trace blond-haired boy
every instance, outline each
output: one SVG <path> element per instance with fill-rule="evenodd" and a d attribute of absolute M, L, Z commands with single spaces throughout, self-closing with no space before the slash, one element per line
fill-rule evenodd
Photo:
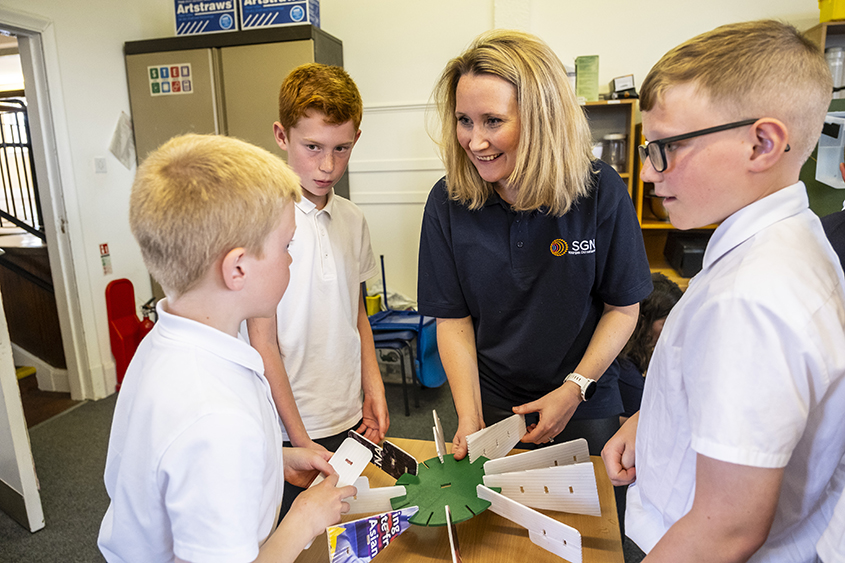
<path fill-rule="evenodd" d="M 283 455 L 279 420 L 258 353 L 237 337 L 243 319 L 271 315 L 288 286 L 290 259 L 287 249 L 294 232 L 293 202 L 299 198 L 298 180 L 283 162 L 264 150 L 228 137 L 188 135 L 174 138 L 151 154 L 139 168 L 130 198 L 130 224 L 148 268 L 168 296 L 157 305 L 159 319 L 153 331 L 144 339 L 130 364 L 115 409 L 105 473 L 106 488 L 111 502 L 101 526 L 98 544 L 107 561 L 293 561 L 304 546 L 329 524 L 337 522 L 353 487 L 336 488 L 337 479 L 327 461 L 328 455 L 302 449 L 287 449 Z M 312 488 L 276 529 L 285 478 L 307 482 L 317 470 L 331 476 Z"/>
<path fill-rule="evenodd" d="M 832 492 L 845 441 L 845 279 L 817 218 L 809 209 L 805 188 L 797 177 L 819 136 L 832 91 L 830 74 L 820 50 L 790 26 L 773 20 L 726 25 L 697 37 L 667 53 L 650 72 L 640 89 L 644 136 L 642 179 L 653 184 L 674 225 L 686 229 L 718 224 L 705 251 L 703 267 L 667 319 L 649 368 L 641 412 L 631 418 L 606 446 L 603 455 L 611 481 L 618 485 L 637 480 L 628 490 L 626 534 L 649 553 L 646 561 L 710 561 L 801 562 L 815 560 L 815 545 L 837 498 Z"/>
<path fill-rule="evenodd" d="M 366 220 L 356 205 L 332 191 L 346 169 L 352 149 L 359 138 L 363 105 L 356 85 L 342 68 L 313 63 L 297 67 L 285 78 L 279 93 L 279 122 L 274 123 L 274 135 L 281 149 L 287 151 L 288 163 L 298 176 L 304 198 L 295 205 L 297 232 L 290 251 L 295 263 L 291 273 L 291 291 L 279 304 L 274 318 L 248 321 L 250 343 L 262 354 L 275 400 L 286 430 L 285 439 L 295 446 L 334 451 L 353 428 L 375 442 L 382 440 L 389 425 L 387 403 L 360 284 L 377 273 Z M 298 489 L 286 486 L 284 512 Z"/>

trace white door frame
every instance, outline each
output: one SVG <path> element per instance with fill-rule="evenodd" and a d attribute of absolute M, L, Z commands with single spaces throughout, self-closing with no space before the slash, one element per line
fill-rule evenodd
<path fill-rule="evenodd" d="M 102 382 L 93 382 L 83 328 L 83 312 L 80 304 L 79 285 L 84 285 L 84 279 L 77 282 L 79 273 L 85 275 L 85 269 L 75 270 L 73 261 L 71 233 L 75 240 L 82 240 L 78 206 L 65 205 L 67 192 L 63 187 L 63 181 L 72 183 L 72 175 L 60 172 L 72 170 L 70 148 L 65 123 L 57 49 L 53 25 L 49 20 L 0 7 L 0 26 L 17 36 L 24 77 L 35 166 L 47 240 L 49 258 L 68 373 L 68 384 L 72 399 L 79 400 L 104 396 Z M 60 143 L 58 137 L 66 141 Z"/>

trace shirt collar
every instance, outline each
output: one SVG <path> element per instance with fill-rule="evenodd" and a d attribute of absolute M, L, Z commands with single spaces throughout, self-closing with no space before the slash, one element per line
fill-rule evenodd
<path fill-rule="evenodd" d="M 252 347 L 240 338 L 236 338 L 216 329 L 193 320 L 172 314 L 167 311 L 167 299 L 162 299 L 157 304 L 156 309 L 158 316 L 155 329 L 163 337 L 180 341 L 204 350 L 221 358 L 263 375 L 264 367 L 260 354 Z"/>
<path fill-rule="evenodd" d="M 296 204 L 298 209 L 307 215 L 316 209 L 316 205 L 305 197 L 303 195 Z M 323 209 L 318 211 L 318 213 L 321 211 L 326 212 L 330 217 L 331 214 L 335 197 L 334 189 L 332 189 L 328 194 L 327 202 Z"/>
<path fill-rule="evenodd" d="M 801 212 L 809 207 L 808 198 L 804 184 L 800 181 L 795 184 L 782 189 L 751 204 L 739 210 L 726 219 L 715 231 L 706 247 L 703 259 L 703 269 L 706 269 L 720 258 L 736 247 L 771 225 Z"/>

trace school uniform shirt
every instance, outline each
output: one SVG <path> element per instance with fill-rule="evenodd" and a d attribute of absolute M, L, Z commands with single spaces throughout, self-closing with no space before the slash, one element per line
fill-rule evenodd
<path fill-rule="evenodd" d="M 645 298 L 653 289 L 640 228 L 626 187 L 614 170 L 600 161 L 595 161 L 590 194 L 582 198 L 562 217 L 549 216 L 544 210 L 517 213 L 494 192 L 480 209 L 474 211 L 448 197 L 445 178 L 440 180 L 430 193 L 424 213 L 419 256 L 418 293 L 420 313 L 438 318 L 473 318 L 482 402 L 503 409 L 530 402 L 558 388 L 581 360 L 606 305 L 629 306 Z M 598 388 L 591 401 L 581 403 L 572 419 L 595 419 L 616 416 L 623 411 L 616 379 L 618 366 L 615 362 L 598 381 Z"/>
<path fill-rule="evenodd" d="M 637 479 L 627 493 L 626 532 L 643 550 L 650 551 L 668 529 L 690 510 L 695 496 L 696 454 L 729 463 L 764 468 L 784 468 L 783 480 L 774 520 L 767 541 L 749 561 L 784 563 L 814 561 L 817 543 L 838 498 L 827 492 L 845 452 L 845 281 L 817 217 L 809 209 L 804 185 L 799 182 L 737 211 L 716 229 L 704 253 L 703 267 L 669 315 L 651 361 L 640 412 L 636 444 Z"/>
<path fill-rule="evenodd" d="M 825 531 L 817 544 L 817 552 L 822 563 L 845 563 L 845 488 L 845 460 L 840 465 L 836 481 L 829 489 L 829 494 L 839 496 L 839 500 L 835 507 L 832 515 L 828 518 L 829 522 Z"/>
<path fill-rule="evenodd" d="M 284 487 L 281 426 L 259 354 L 244 342 L 203 324 L 168 313 L 165 299 L 157 304 L 158 320 L 150 334 L 141 342 L 127 370 L 115 408 L 105 470 L 105 486 L 111 501 L 100 528 L 98 546 L 108 562 L 137 561 L 151 562 L 172 561 L 175 556 L 192 563 L 254 561 L 259 548 L 276 526 Z"/>
<path fill-rule="evenodd" d="M 361 341 L 357 326 L 360 299 L 361 283 L 378 274 L 377 265 L 372 251 L 367 223 L 360 209 L 353 203 L 331 191 L 326 207 L 321 210 L 304 197 L 295 206 L 296 231 L 290 248 L 292 259 L 290 283 L 277 309 L 277 330 L 279 346 L 300 416 L 311 439 L 325 438 L 346 431 L 362 418 Z"/>

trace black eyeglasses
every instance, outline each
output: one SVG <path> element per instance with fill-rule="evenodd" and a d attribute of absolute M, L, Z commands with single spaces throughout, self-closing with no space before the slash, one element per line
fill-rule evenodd
<path fill-rule="evenodd" d="M 653 167 L 656 172 L 661 173 L 665 171 L 667 167 L 667 160 L 665 152 L 665 146 L 671 143 L 696 137 L 749 125 L 755 123 L 759 119 L 749 119 L 704 129 L 680 135 L 647 142 L 645 144 L 638 147 L 640 159 L 643 164 L 648 157 Z M 785 150 L 789 152 L 789 145 Z"/>

